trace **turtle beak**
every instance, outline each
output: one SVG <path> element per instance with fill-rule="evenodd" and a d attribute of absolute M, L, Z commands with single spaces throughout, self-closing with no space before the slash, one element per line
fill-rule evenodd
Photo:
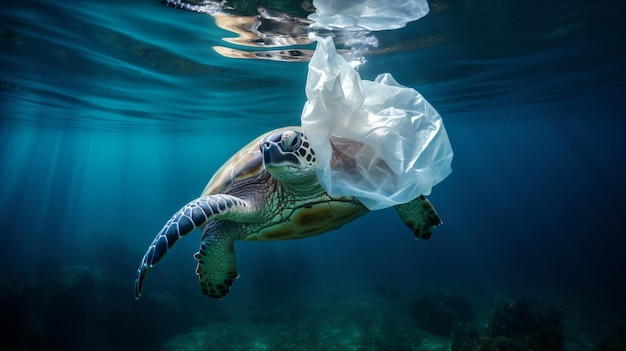
<path fill-rule="evenodd" d="M 279 145 L 280 142 L 273 142 L 267 139 L 261 146 L 265 167 L 272 166 L 281 166 L 285 165 L 292 166 L 296 166 L 300 164 L 299 159 L 291 152 L 285 153 Z"/>

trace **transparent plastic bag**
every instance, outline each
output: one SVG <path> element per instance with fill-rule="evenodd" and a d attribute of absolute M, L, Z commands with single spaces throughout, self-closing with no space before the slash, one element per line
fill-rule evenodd
<path fill-rule="evenodd" d="M 317 47 L 310 63 L 306 86 L 307 101 L 301 116 L 302 126 L 320 162 L 317 172 L 318 179 L 328 194 L 355 196 L 372 211 L 407 202 L 422 194 L 429 195 L 432 187 L 451 174 L 452 149 L 440 115 L 416 90 L 399 85 L 388 72 L 380 75 L 373 81 L 361 80 L 359 75 L 344 58 L 337 54 L 331 37 L 317 39 Z"/>
<path fill-rule="evenodd" d="M 313 4 L 317 11 L 307 17 L 314 22 L 311 26 L 313 28 L 325 28 L 330 29 L 334 28 L 349 29 L 384 30 L 402 28 L 409 22 L 416 20 L 426 15 L 429 11 L 427 0 L 344 0 L 340 1 L 334 0 L 314 0 Z"/>

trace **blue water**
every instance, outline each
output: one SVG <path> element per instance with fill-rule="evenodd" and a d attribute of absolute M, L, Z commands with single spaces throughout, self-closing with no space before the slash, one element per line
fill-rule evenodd
<path fill-rule="evenodd" d="M 199 193 L 222 163 L 248 141 L 271 129 L 299 123 L 308 63 L 226 58 L 213 51 L 213 45 L 249 50 L 222 41 L 234 33 L 218 28 L 210 15 L 165 7 L 157 1 L 7 1 L 0 14 L 0 211 L 1 243 L 0 301 L 3 339 L 16 341 L 24 349 L 103 350 L 140 349 L 335 350 L 450 350 L 451 334 L 431 334 L 417 323 L 414 297 L 433 292 L 465 297 L 477 312 L 473 324 L 482 326 L 496 301 L 518 299 L 552 305 L 560 311 L 566 350 L 594 350 L 611 342 L 624 346 L 626 303 L 625 209 L 626 114 L 622 100 L 626 91 L 626 54 L 622 44 L 626 11 L 620 2 L 527 1 L 515 2 L 430 1 L 431 14 L 401 29 L 374 33 L 380 47 L 371 49 L 359 71 L 366 80 L 388 71 L 402 84 L 419 90 L 442 115 L 455 153 L 452 175 L 434 188 L 430 199 L 444 221 L 429 241 L 416 241 L 391 209 L 374 212 L 332 233 L 297 241 L 236 243 L 239 278 L 229 296 L 216 302 L 202 295 L 194 271 L 199 231 L 183 239 L 150 273 L 142 300 L 133 300 L 134 272 L 149 243 L 170 216 Z"/>

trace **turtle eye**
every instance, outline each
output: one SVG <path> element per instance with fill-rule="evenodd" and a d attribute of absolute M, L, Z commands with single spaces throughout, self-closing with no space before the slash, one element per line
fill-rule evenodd
<path fill-rule="evenodd" d="M 284 151 L 293 151 L 297 149 L 301 146 L 302 142 L 301 134 L 293 131 L 287 131 L 285 132 L 284 132 L 281 139 L 282 143 L 282 147 Z"/>

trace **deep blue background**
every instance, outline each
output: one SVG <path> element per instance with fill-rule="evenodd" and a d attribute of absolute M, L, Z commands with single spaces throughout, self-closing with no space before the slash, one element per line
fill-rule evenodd
<path fill-rule="evenodd" d="M 432 190 L 431 200 L 444 221 L 429 241 L 415 241 L 391 209 L 373 213 L 330 234 L 299 241 L 237 244 L 239 278 L 225 304 L 255 303 L 279 296 L 315 295 L 330 290 L 349 296 L 370 290 L 446 289 L 496 295 L 512 293 L 568 299 L 620 311 L 624 310 L 626 255 L 625 197 L 626 125 L 624 103 L 626 63 L 622 43 L 624 9 L 614 1 L 581 6 L 565 1 L 547 5 L 540 1 L 483 4 L 432 1 L 432 13 L 400 30 L 376 33 L 382 50 L 372 52 L 359 71 L 367 80 L 382 72 L 391 72 L 400 83 L 418 89 L 442 115 L 455 152 L 452 175 Z M 51 269 L 71 264 L 102 268 L 128 287 L 121 300 L 132 300 L 135 269 L 148 244 L 171 214 L 199 194 L 210 177 L 229 156 L 254 137 L 270 129 L 300 122 L 307 64 L 227 59 L 210 49 L 231 34 L 216 27 L 211 16 L 163 7 L 157 1 L 64 3 L 40 1 L 15 2 L 2 7 L 1 23 L 0 218 L 3 275 L 28 281 L 44 277 Z M 206 303 L 198 288 L 193 257 L 201 233 L 192 233 L 154 269 L 146 283 L 146 295 L 167 291 L 199 304 Z"/>

